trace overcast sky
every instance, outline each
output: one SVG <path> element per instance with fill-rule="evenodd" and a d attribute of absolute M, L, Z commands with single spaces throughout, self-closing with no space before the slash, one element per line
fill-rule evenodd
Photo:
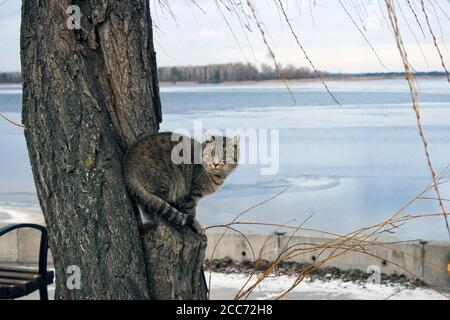
<path fill-rule="evenodd" d="M 168 12 L 155 5 L 156 1 L 152 0 L 151 6 L 155 27 L 156 49 L 160 66 L 177 65 L 197 65 L 234 62 L 271 63 L 267 50 L 255 25 L 251 25 L 251 32 L 247 32 L 249 42 L 245 38 L 241 24 L 235 19 L 229 16 L 228 22 L 234 32 L 231 32 L 215 5 L 214 0 L 195 0 L 201 7 L 204 13 L 193 5 L 188 5 L 188 0 L 169 0 L 176 22 Z M 283 0 L 289 2 L 288 11 L 293 25 L 310 57 L 319 69 L 334 72 L 365 72 L 386 71 L 345 12 L 337 0 L 316 0 L 317 6 L 311 9 L 308 1 Z M 391 31 L 387 26 L 387 20 L 380 12 L 379 1 L 360 0 L 356 3 L 366 3 L 366 13 L 358 15 L 350 4 L 355 1 L 343 0 L 360 26 L 364 20 L 366 34 L 388 71 L 401 71 L 402 67 Z M 256 0 L 256 4 L 265 26 L 269 31 L 269 39 L 279 61 L 283 64 L 293 64 L 297 66 L 307 66 L 307 63 L 282 17 L 271 0 Z M 0 71 L 20 71 L 19 50 L 20 10 L 21 0 L 0 0 Z M 398 13 L 405 40 L 413 66 L 419 71 L 441 70 L 441 63 L 428 33 L 424 38 L 410 10 L 405 6 L 403 11 L 408 20 L 409 27 L 404 21 L 400 11 Z M 440 44 L 445 61 L 449 64 L 449 34 L 450 20 L 442 13 L 442 9 L 450 16 L 450 4 L 446 1 L 427 1 L 430 15 L 433 21 L 433 28 Z M 419 6 L 420 1 L 413 0 L 425 29 L 426 25 Z M 427 59 L 426 62 L 416 41 L 409 28 L 413 29 L 416 38 L 420 41 L 422 49 Z M 430 6 L 440 2 L 442 8 Z M 437 24 L 436 14 L 440 16 Z M 295 3 L 301 3 L 301 9 Z"/>

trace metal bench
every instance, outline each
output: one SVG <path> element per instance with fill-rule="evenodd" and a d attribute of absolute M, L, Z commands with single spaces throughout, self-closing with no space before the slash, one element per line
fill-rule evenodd
<path fill-rule="evenodd" d="M 34 269 L 14 266 L 0 266 L 0 299 L 14 299 L 28 295 L 35 291 L 39 290 L 41 300 L 48 300 L 48 293 L 47 286 L 53 283 L 54 277 L 54 271 L 47 271 L 48 241 L 48 236 L 46 228 L 42 226 L 34 224 L 15 224 L 0 228 L 0 237 L 11 231 L 23 228 L 30 228 L 38 230 L 41 232 L 39 255 L 39 264 L 38 269 Z"/>

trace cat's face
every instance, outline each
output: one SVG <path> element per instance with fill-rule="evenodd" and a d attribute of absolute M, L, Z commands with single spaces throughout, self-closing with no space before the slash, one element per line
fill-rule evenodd
<path fill-rule="evenodd" d="M 218 136 L 213 136 L 207 133 L 205 136 L 205 142 L 203 146 L 202 161 L 203 167 L 209 172 L 213 174 L 228 174 L 236 168 L 239 160 L 239 149 L 240 137 L 238 136 L 233 138 Z"/>

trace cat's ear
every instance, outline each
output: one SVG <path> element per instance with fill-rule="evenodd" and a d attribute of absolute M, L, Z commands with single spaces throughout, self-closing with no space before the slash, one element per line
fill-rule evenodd
<path fill-rule="evenodd" d="M 241 138 L 240 135 L 236 135 L 233 139 L 234 144 L 238 146 L 239 146 Z"/>
<path fill-rule="evenodd" d="M 213 135 L 211 133 L 207 132 L 205 134 L 205 141 L 208 142 L 212 142 L 214 139 Z"/>

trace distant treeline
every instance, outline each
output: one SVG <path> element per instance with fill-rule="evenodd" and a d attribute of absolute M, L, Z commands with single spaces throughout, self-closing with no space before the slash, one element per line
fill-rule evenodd
<path fill-rule="evenodd" d="M 268 65 L 263 64 L 259 69 L 252 64 L 233 63 L 235 64 L 224 64 L 200 66 L 163 67 L 159 68 L 159 80 L 165 82 L 179 82 L 186 81 L 202 83 L 219 83 L 229 81 L 251 81 L 280 80 L 279 72 L 274 68 Z M 318 75 L 310 69 L 305 67 L 297 67 L 290 65 L 281 68 L 281 72 L 287 80 L 291 80 L 314 79 L 320 76 L 325 79 L 359 79 L 368 78 L 375 79 L 398 78 L 405 77 L 405 73 L 400 72 L 370 73 L 331 73 L 320 71 Z M 445 72 L 416 72 L 414 76 L 421 77 L 445 77 Z"/>
<path fill-rule="evenodd" d="M 158 69 L 159 77 L 160 81 L 167 82 L 171 82 L 188 81 L 202 83 L 219 83 L 229 81 L 251 81 L 272 80 L 279 79 L 279 72 L 274 68 L 268 65 L 263 64 L 260 69 L 250 64 L 234 63 L 232 64 L 222 64 L 202 66 L 188 66 L 162 67 Z M 281 68 L 281 72 L 288 80 L 301 79 L 308 79 L 315 78 L 316 74 L 309 69 L 304 67 L 295 67 L 291 65 Z"/>
<path fill-rule="evenodd" d="M 382 79 L 389 78 L 401 78 L 405 77 L 405 72 L 384 72 L 382 73 L 327 73 L 326 78 L 358 79 L 361 78 L 378 78 Z M 433 71 L 431 72 L 415 72 L 414 75 L 416 77 L 446 77 L 446 74 L 443 72 Z"/>
<path fill-rule="evenodd" d="M 222 64 L 202 66 L 159 67 L 158 71 L 159 75 L 159 80 L 163 82 L 181 82 L 185 81 L 201 83 L 218 83 L 230 81 L 253 81 L 276 80 L 280 79 L 279 72 L 274 68 L 268 65 L 263 64 L 259 69 L 252 64 L 235 63 L 231 64 Z M 320 72 L 321 77 L 328 79 L 362 79 L 366 78 L 375 79 L 400 78 L 406 75 L 401 72 L 379 73 L 334 73 Z M 289 65 L 280 69 L 287 80 L 297 80 L 318 78 L 318 75 L 306 67 L 296 67 Z M 18 72 L 0 73 L 0 83 L 21 83 L 21 74 Z M 442 72 L 418 72 L 414 76 L 421 77 L 442 77 L 446 74 Z"/>
<path fill-rule="evenodd" d="M 9 72 L 5 73 L 0 73 L 0 83 L 21 83 L 21 73 L 19 72 Z"/>

